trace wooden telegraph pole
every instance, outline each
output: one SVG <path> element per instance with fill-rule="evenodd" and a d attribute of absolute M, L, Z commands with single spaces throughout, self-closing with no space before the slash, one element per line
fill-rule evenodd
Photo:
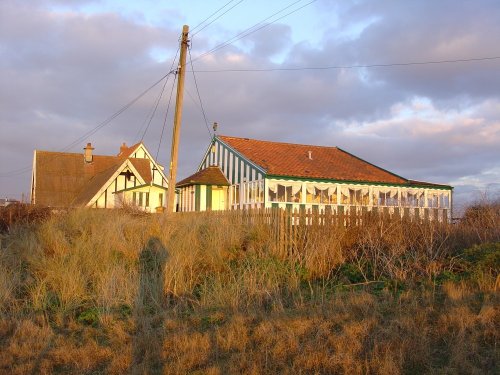
<path fill-rule="evenodd" d="M 178 76 L 178 81 L 176 97 L 176 102 L 172 140 L 170 166 L 169 181 L 168 191 L 167 212 L 175 212 L 175 190 L 178 156 L 178 150 L 180 134 L 180 130 L 182 115 L 182 111 L 184 88 L 186 61 L 186 53 L 188 45 L 188 38 L 189 26 L 185 25 L 183 27 L 181 44 L 180 49 L 180 55 L 178 68 L 177 72 Z"/>

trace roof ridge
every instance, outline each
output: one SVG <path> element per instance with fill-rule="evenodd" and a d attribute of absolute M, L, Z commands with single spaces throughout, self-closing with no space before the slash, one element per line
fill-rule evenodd
<path fill-rule="evenodd" d="M 71 152 L 67 152 L 53 151 L 41 150 L 35 149 L 35 152 L 38 153 L 54 154 L 71 155 L 83 155 L 84 153 Z"/>
<path fill-rule="evenodd" d="M 49 154 L 58 155 L 70 155 L 74 156 L 79 155 L 77 156 L 82 156 L 84 155 L 83 151 L 82 153 L 74 152 L 65 152 L 55 151 L 39 150 L 35 149 L 36 154 L 37 153 Z M 108 155 L 96 154 L 91 155 L 94 157 L 105 158 L 114 158 L 118 159 L 122 157 L 120 157 L 116 155 Z"/>
<path fill-rule="evenodd" d="M 288 145 L 298 146 L 313 147 L 318 148 L 339 149 L 339 147 L 337 146 L 333 146 L 313 145 L 306 144 L 287 142 L 282 142 L 266 140 L 250 138 L 246 137 L 238 137 L 221 135 L 217 135 L 217 137 L 230 138 L 242 140 L 248 140 L 260 142 L 279 144 Z"/>
<path fill-rule="evenodd" d="M 134 144 L 131 146 L 126 146 L 126 149 L 122 151 L 120 148 L 120 152 L 115 156 L 120 157 L 125 157 L 126 154 L 127 159 L 131 154 L 133 150 L 134 150 L 142 144 L 143 145 L 144 145 L 143 141 L 139 141 L 139 142 Z"/>

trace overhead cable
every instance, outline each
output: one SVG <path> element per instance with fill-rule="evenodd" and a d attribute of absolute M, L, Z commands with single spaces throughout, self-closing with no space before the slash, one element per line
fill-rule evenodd
<path fill-rule="evenodd" d="M 197 25 L 195 27 L 191 28 L 191 32 L 193 32 L 199 27 L 202 25 L 212 17 L 232 3 L 237 0 L 230 0 L 224 5 L 218 9 L 210 15 Z"/>
<path fill-rule="evenodd" d="M 212 139 L 212 133 L 210 130 L 207 119 L 200 93 L 194 69 L 190 51 L 190 48 L 188 48 L 188 53 L 194 80 L 195 85 L 198 97 L 204 120 L 207 129 L 209 134 L 210 139 Z"/>
<path fill-rule="evenodd" d="M 137 137 L 142 132 L 142 128 L 143 128 L 148 118 L 149 118 L 149 120 L 140 140 L 142 142 L 144 139 L 152 121 L 162 97 L 167 83 L 168 82 L 168 78 L 167 78 L 155 103 L 149 115 L 141 126 L 136 136 Z M 172 72 L 178 55 L 180 50 L 180 46 L 179 46 L 170 66 L 170 71 Z M 176 77 L 176 75 L 173 76 Z"/>
<path fill-rule="evenodd" d="M 144 96 L 148 92 L 155 87 L 171 74 L 175 72 L 170 71 L 150 86 L 129 102 L 122 107 L 117 111 L 106 119 L 68 145 L 58 151 L 61 152 L 66 152 L 70 149 L 98 131 L 111 123 L 112 119 L 113 120 L 129 108 Z M 27 172 L 31 170 L 32 166 L 28 166 L 3 173 L 0 173 L 0 177 L 9 177 L 19 175 Z"/>
<path fill-rule="evenodd" d="M 245 0 L 240 0 L 240 1 L 224 12 L 219 15 L 215 18 L 205 25 L 200 29 L 196 32 L 191 34 L 191 37 L 193 37 L 215 22 L 238 5 L 244 1 Z M 231 0 L 230 4 L 232 2 Z M 193 32 L 193 30 L 190 31 Z M 226 4 L 227 5 L 230 3 Z"/>
<path fill-rule="evenodd" d="M 293 67 L 275 68 L 231 69 L 205 70 L 196 70 L 196 73 L 212 73 L 235 72 L 263 72 L 286 71 L 320 70 L 347 69 L 367 68 L 388 67 L 424 65 L 443 64 L 452 63 L 473 62 L 495 60 L 500 59 L 500 56 L 493 56 L 491 57 L 468 58 L 464 59 L 442 60 L 411 62 L 389 63 L 381 64 L 340 65 L 336 66 L 310 67 Z"/>
<path fill-rule="evenodd" d="M 302 1 L 303 0 L 299 0 L 290 4 L 259 22 L 234 36 L 226 41 L 220 44 L 196 57 L 193 61 L 196 61 L 227 46 L 232 44 L 237 41 L 242 39 L 262 29 L 270 26 L 280 20 L 292 14 L 317 1 L 318 0 L 313 0 L 307 3 L 280 17 L 279 17 L 268 23 L 264 23 L 269 20 L 275 16 L 283 12 L 293 6 Z"/>
<path fill-rule="evenodd" d="M 156 160 L 158 160 L 159 153 L 161 146 L 165 129 L 170 108 L 174 90 L 176 81 L 177 79 L 177 75 L 175 75 L 174 78 L 169 99 L 166 112 L 164 118 L 162 129 L 160 137 L 156 154 L 155 159 Z"/>

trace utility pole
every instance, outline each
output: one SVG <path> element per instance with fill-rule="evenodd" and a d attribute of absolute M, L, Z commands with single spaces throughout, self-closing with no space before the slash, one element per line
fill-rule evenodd
<path fill-rule="evenodd" d="M 178 150 L 180 134 L 180 129 L 182 117 L 182 111 L 184 88 L 186 61 L 186 53 L 188 45 L 188 38 L 189 26 L 185 25 L 183 27 L 180 51 L 179 63 L 177 72 L 178 76 L 178 80 L 176 98 L 176 102 L 173 131 L 171 151 L 169 182 L 168 191 L 167 212 L 175 212 L 175 190 L 178 156 Z"/>

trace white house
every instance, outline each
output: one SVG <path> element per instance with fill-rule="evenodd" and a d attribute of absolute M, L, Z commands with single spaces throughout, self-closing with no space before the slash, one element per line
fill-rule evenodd
<path fill-rule="evenodd" d="M 55 152 L 34 150 L 31 195 L 31 203 L 51 207 L 77 207 L 112 208 L 132 205 L 147 212 L 156 212 L 164 208 L 168 184 L 162 168 L 153 158 L 142 142 L 128 148 L 124 143 L 120 148 L 120 152 L 116 156 L 94 155 L 92 146 L 89 142 L 82 153 L 73 153 Z"/>

